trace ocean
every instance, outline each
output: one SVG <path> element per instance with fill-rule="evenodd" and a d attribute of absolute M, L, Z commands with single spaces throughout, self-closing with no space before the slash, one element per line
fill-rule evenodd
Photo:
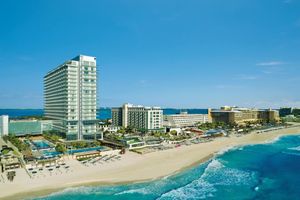
<path fill-rule="evenodd" d="M 9 115 L 10 118 L 15 118 L 27 116 L 41 116 L 44 114 L 44 110 L 42 109 L 0 109 L 0 116 L 3 115 Z M 209 110 L 205 109 L 181 109 L 165 108 L 167 109 L 163 109 L 164 114 L 168 115 L 173 114 L 180 113 L 180 111 L 186 111 L 191 114 L 207 114 Z M 97 118 L 100 119 L 110 119 L 111 117 L 111 109 L 109 108 L 100 108 L 98 111 Z"/>
<path fill-rule="evenodd" d="M 233 200 L 237 199 L 256 200 L 263 200 L 270 199 L 274 200 L 285 199 L 300 199 L 300 135 L 294 136 L 285 136 L 266 144 L 252 145 L 228 149 L 218 154 L 212 159 L 205 163 L 184 171 L 178 174 L 153 181 L 143 183 L 114 186 L 98 186 L 69 188 L 49 195 L 44 197 L 35 198 L 35 200 L 80 200 L 84 199 L 93 200 L 99 199 L 104 200 L 181 200 L 200 199 Z"/>

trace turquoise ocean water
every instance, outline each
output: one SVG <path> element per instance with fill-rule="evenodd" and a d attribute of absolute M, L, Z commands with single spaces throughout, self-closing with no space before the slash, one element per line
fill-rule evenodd
<path fill-rule="evenodd" d="M 69 188 L 49 195 L 44 197 L 35 198 L 35 200 L 80 200 L 84 199 L 95 200 L 125 200 L 129 199 L 136 200 L 164 200 L 205 199 L 218 199 L 216 200 L 233 199 L 256 199 L 270 199 L 274 200 L 278 199 L 300 199 L 300 135 L 295 136 L 286 136 L 267 144 L 253 145 L 233 148 L 219 153 L 216 157 L 205 163 L 192 168 L 176 175 L 163 178 L 159 180 L 143 183 L 114 186 L 101 186 Z"/>
<path fill-rule="evenodd" d="M 27 116 L 40 116 L 44 115 L 44 110 L 42 109 L 0 109 L 0 115 L 9 115 L 10 118 L 17 118 Z M 191 114 L 207 114 L 208 110 L 206 109 L 178 109 L 170 108 L 166 108 L 162 110 L 165 115 L 180 113 L 180 111 L 186 111 Z M 97 118 L 100 119 L 107 119 L 111 118 L 111 109 L 109 108 L 101 108 L 97 110 Z"/>

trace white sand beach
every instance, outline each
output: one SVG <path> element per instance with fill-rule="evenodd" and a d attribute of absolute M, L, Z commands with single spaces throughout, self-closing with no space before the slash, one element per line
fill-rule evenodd
<path fill-rule="evenodd" d="M 300 134 L 300 127 L 292 127 L 285 129 L 258 134 L 256 133 L 247 134 L 239 137 L 235 136 L 217 138 L 210 142 L 178 147 L 178 148 L 155 152 L 143 155 L 135 154 L 137 153 L 128 152 L 118 161 L 87 167 L 75 160 L 70 158 L 65 160 L 66 164 L 70 166 L 70 170 L 59 173 L 54 171 L 50 177 L 49 173 L 45 173 L 45 177 L 41 176 L 32 179 L 25 173 L 24 169 L 17 170 L 16 179 L 12 182 L 0 182 L 0 199 L 21 199 L 25 197 L 45 195 L 50 193 L 67 187 L 98 184 L 98 185 L 115 184 L 130 182 L 137 182 L 156 179 L 173 174 L 199 163 L 204 162 L 213 157 L 216 153 L 228 148 L 236 146 L 269 142 L 282 135 L 295 134 Z"/>

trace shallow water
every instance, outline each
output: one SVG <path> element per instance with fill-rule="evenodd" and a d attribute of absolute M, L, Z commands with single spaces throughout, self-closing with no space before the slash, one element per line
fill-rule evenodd
<path fill-rule="evenodd" d="M 37 200 L 64 200 L 101 199 L 122 200 L 127 199 L 150 200 L 155 199 L 159 200 L 188 199 L 299 199 L 300 195 L 300 136 L 286 136 L 268 144 L 252 145 L 230 149 L 218 154 L 214 159 L 179 174 L 158 180 L 145 183 L 133 184 L 117 186 L 82 187 L 70 188 L 57 192 L 45 197 L 35 198 Z"/>

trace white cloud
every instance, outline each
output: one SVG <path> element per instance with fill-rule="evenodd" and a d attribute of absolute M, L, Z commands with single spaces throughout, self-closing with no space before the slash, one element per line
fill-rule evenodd
<path fill-rule="evenodd" d="M 258 79 L 258 76 L 250 75 L 241 74 L 237 76 L 236 79 L 245 80 L 254 80 Z"/>
<path fill-rule="evenodd" d="M 263 62 L 255 64 L 258 66 L 273 66 L 282 65 L 286 64 L 286 63 L 279 61 L 271 61 L 267 62 Z"/>

